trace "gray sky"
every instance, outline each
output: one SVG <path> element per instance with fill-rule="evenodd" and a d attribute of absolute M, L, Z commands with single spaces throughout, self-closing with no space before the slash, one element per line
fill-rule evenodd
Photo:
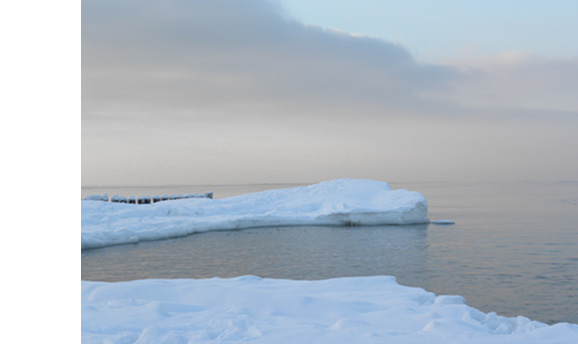
<path fill-rule="evenodd" d="M 228 184 L 240 183 L 311 182 L 347 177 L 394 181 L 578 180 L 578 58 L 553 58 L 541 53 L 509 51 L 477 59 L 457 57 L 435 65 L 416 61 L 409 47 L 390 41 L 307 24 L 292 16 L 278 3 L 253 0 L 180 1 L 82 0 L 82 184 L 86 186 L 103 185 Z"/>

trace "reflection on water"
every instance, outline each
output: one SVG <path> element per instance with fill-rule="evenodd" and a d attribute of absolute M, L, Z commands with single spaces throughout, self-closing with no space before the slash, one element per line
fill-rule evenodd
<path fill-rule="evenodd" d="M 230 277 L 249 274 L 275 278 L 318 279 L 344 276 L 395 275 L 400 284 L 421 287 L 439 294 L 458 294 L 465 297 L 469 305 L 487 312 L 493 311 L 506 316 L 522 315 L 548 323 L 566 321 L 578 324 L 578 183 L 485 183 L 469 184 L 422 183 L 411 185 L 391 185 L 421 191 L 428 200 L 431 220 L 447 218 L 457 221 L 455 226 L 422 225 L 414 226 L 337 227 L 280 227 L 204 233 L 176 239 L 82 251 L 82 279 L 89 280 L 118 281 L 146 278 L 183 278 Z"/>

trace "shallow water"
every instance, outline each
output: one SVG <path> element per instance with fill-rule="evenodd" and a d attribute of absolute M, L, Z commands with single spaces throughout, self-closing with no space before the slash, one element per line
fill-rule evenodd
<path fill-rule="evenodd" d="M 420 287 L 439 294 L 458 294 L 465 297 L 468 304 L 485 312 L 493 311 L 506 316 L 523 315 L 546 323 L 567 322 L 578 323 L 578 183 L 392 183 L 392 188 L 406 188 L 420 192 L 428 199 L 431 220 L 450 219 L 457 222 L 451 226 L 422 225 L 414 226 L 337 227 L 279 227 L 203 233 L 175 239 L 82 251 L 82 280 L 119 281 L 146 278 L 183 278 L 230 277 L 249 274 L 275 278 L 318 279 L 346 276 L 395 275 L 400 284 Z M 290 185 L 253 185 L 249 186 L 224 186 L 220 188 L 181 188 L 173 193 L 200 193 L 214 190 L 216 198 Z M 128 196 L 131 191 L 137 196 L 156 193 L 172 193 L 160 188 L 151 189 L 141 188 L 138 195 L 133 188 L 114 190 L 85 189 L 82 194 L 108 192 Z"/>

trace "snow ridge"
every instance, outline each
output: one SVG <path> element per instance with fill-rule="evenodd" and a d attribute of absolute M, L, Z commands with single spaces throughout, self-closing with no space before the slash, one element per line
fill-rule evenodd
<path fill-rule="evenodd" d="M 197 232 L 216 230 L 230 230 L 257 227 L 307 225 L 399 225 L 428 223 L 427 212 L 427 201 L 420 193 L 402 189 L 393 191 L 387 183 L 360 179 L 340 179 L 312 185 L 287 189 L 272 190 L 223 199 L 186 199 L 136 206 L 131 204 L 91 201 L 82 201 L 82 214 L 81 245 L 82 249 L 133 243 L 146 240 L 156 240 L 188 235 Z"/>

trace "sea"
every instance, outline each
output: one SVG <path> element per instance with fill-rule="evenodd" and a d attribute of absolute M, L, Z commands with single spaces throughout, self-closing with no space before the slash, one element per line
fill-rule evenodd
<path fill-rule="evenodd" d="M 469 183 L 447 182 L 390 182 L 393 189 L 407 189 L 422 193 L 428 201 L 430 221 L 448 219 L 454 221 L 453 225 L 368 226 L 346 227 L 322 226 L 276 227 L 199 233 L 179 238 L 81 251 L 81 280 L 104 281 L 122 281 L 153 278 L 204 278 L 255 275 L 266 278 L 310 280 L 355 276 L 389 275 L 397 277 L 398 284 L 422 288 L 437 294 L 462 295 L 469 305 L 487 313 L 492 312 L 505 316 L 522 316 L 549 324 L 568 322 L 578 324 L 578 181 L 561 182 L 485 182 Z M 189 185 L 122 187 L 82 187 L 82 196 L 107 193 L 111 196 L 145 196 L 213 192 L 216 199 L 272 189 L 295 187 L 302 184 L 253 184 L 249 185 Z"/>

